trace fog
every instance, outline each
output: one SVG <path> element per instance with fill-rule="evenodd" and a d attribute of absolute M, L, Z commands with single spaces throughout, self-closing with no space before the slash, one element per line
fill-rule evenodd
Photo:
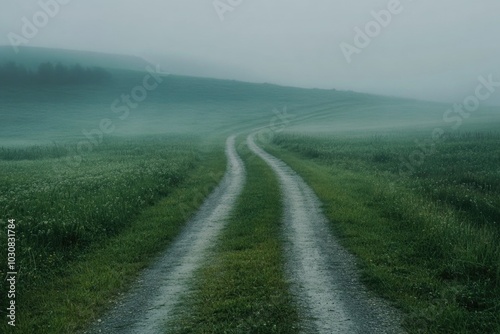
<path fill-rule="evenodd" d="M 42 0 L 38 1 L 19 0 L 3 2 L 0 14 L 0 44 L 7 44 L 60 48 L 136 55 L 163 66 L 165 72 L 179 74 L 272 83 L 302 87 L 332 88 L 447 102 L 460 102 L 475 91 L 479 76 L 487 77 L 491 75 L 500 83 L 500 45 L 498 41 L 500 4 L 499 0 L 443 0 L 438 2 L 427 0 L 389 0 L 364 2 L 344 0 L 318 0 L 314 1 L 284 0 L 267 1 L 263 0 L 166 0 L 132 1 L 116 0 L 98 1 Z M 484 104 L 500 104 L 500 93 L 496 92 Z M 36 31 L 31 31 L 24 26 L 37 23 Z"/>

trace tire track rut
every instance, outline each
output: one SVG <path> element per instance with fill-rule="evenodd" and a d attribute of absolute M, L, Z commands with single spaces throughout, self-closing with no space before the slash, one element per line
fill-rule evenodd
<path fill-rule="evenodd" d="M 400 327 L 397 312 L 388 306 L 381 300 L 370 295 L 359 280 L 354 257 L 343 248 L 329 231 L 328 222 L 321 209 L 321 203 L 312 190 L 290 167 L 277 158 L 269 154 L 256 145 L 252 134 L 246 139 L 250 149 L 270 166 L 278 176 L 282 190 L 284 207 L 284 230 L 287 274 L 292 284 L 292 292 L 299 304 L 305 332 L 310 333 L 405 333 Z"/>
<path fill-rule="evenodd" d="M 228 161 L 228 166 L 225 176 L 219 185 L 207 199 L 195 215 L 187 224 L 183 231 L 166 251 L 154 264 L 140 275 L 139 279 L 128 294 L 117 302 L 117 306 L 113 309 L 100 321 L 92 326 L 86 333 L 154 334 L 166 332 L 166 324 L 172 315 L 173 310 L 182 295 L 187 292 L 188 284 L 195 270 L 199 268 L 205 256 L 216 240 L 237 199 L 241 192 L 245 181 L 245 171 L 243 163 L 236 152 L 234 135 L 226 140 L 226 154 Z"/>

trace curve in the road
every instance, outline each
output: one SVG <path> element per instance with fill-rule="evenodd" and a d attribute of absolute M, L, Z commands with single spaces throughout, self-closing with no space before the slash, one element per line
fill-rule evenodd
<path fill-rule="evenodd" d="M 245 179 L 245 171 L 243 163 L 236 152 L 235 143 L 235 136 L 230 136 L 226 142 L 226 154 L 228 161 L 228 168 L 224 177 L 217 189 L 210 195 L 193 218 L 188 223 L 183 232 L 153 266 L 146 270 L 130 293 L 101 321 L 94 326 L 88 333 L 116 333 L 125 334 L 130 333 L 153 334 L 166 332 L 165 324 L 169 319 L 180 297 L 187 289 L 188 282 L 195 270 L 199 268 L 205 255 L 214 243 L 238 197 L 242 190 Z"/>
<path fill-rule="evenodd" d="M 330 232 L 327 220 L 320 207 L 321 203 L 312 190 L 291 168 L 282 161 L 266 152 L 256 145 L 253 134 L 246 139 L 250 149 L 270 166 L 278 176 L 282 189 L 284 208 L 284 231 L 286 243 L 285 247 L 287 258 L 287 273 L 291 282 L 293 291 L 301 308 L 305 332 L 311 333 L 350 333 L 403 333 L 394 311 L 383 302 L 369 295 L 359 280 L 353 256 L 342 247 Z"/>

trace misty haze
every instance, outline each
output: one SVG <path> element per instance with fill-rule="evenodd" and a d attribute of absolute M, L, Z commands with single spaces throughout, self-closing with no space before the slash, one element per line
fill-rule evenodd
<path fill-rule="evenodd" d="M 292 0 L 124 1 L 20 0 L 0 5 L 0 219 L 1 333 L 142 333 L 340 333 L 500 333 L 500 46 L 498 42 L 500 2 L 380 0 L 365 3 L 320 0 L 312 2 Z"/>

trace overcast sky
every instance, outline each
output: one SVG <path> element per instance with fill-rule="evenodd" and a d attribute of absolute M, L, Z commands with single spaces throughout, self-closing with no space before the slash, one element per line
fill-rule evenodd
<path fill-rule="evenodd" d="M 220 0 L 217 12 L 213 0 L 50 0 L 33 1 L 25 0 L 5 1 L 0 4 L 0 44 L 9 44 L 9 32 L 23 37 L 23 16 L 32 22 L 37 18 L 42 26 L 34 37 L 26 38 L 27 45 L 129 54 L 146 57 L 153 62 L 158 62 L 162 54 L 189 60 L 210 68 L 199 69 L 200 74 L 216 77 L 307 87 L 349 89 L 357 91 L 453 102 L 459 102 L 474 92 L 480 75 L 487 76 L 491 74 L 500 82 L 500 0 L 401 0 L 398 7 L 397 0 L 367 1 L 339 0 Z M 50 3 L 55 1 L 62 3 L 56 15 L 43 22 L 40 3 Z M 364 32 L 368 25 L 371 36 L 369 43 L 361 38 L 355 44 L 355 27 Z M 372 11 L 386 13 L 389 7 L 391 18 L 381 15 L 382 24 L 374 22 Z M 350 51 L 350 64 L 346 59 L 341 46 Z M 500 87 L 490 102 L 500 101 Z"/>

